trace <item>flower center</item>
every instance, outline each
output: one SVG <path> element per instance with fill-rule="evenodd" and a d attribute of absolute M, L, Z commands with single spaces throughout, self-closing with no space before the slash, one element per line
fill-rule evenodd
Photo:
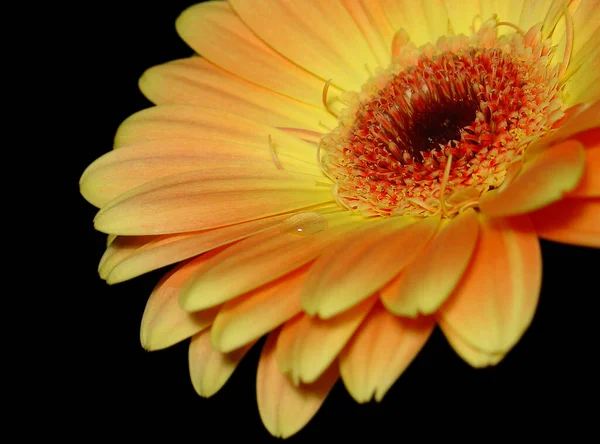
<path fill-rule="evenodd" d="M 509 166 L 520 161 L 527 145 L 536 138 L 543 137 L 564 114 L 558 75 L 559 67 L 550 65 L 549 43 L 543 41 L 535 28 L 525 35 L 518 34 L 496 38 L 495 21 L 490 21 L 471 39 L 461 36 L 440 39 L 436 45 L 418 49 L 409 43 L 400 50 L 388 70 L 371 79 L 360 92 L 347 96 L 348 107 L 340 117 L 338 127 L 322 138 L 320 160 L 324 172 L 336 182 L 335 193 L 341 205 L 366 215 L 402 215 L 425 216 L 441 213 L 450 218 L 468 206 L 476 206 L 480 195 L 503 184 Z"/>

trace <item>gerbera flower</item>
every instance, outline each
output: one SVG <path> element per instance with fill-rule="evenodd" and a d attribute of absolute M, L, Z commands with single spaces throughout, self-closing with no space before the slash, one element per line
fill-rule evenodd
<path fill-rule="evenodd" d="M 253 343 L 267 333 L 257 372 L 257 401 L 265 427 L 274 435 L 288 437 L 311 420 L 339 376 L 356 401 L 380 400 L 418 353 L 437 324 L 456 353 L 475 368 L 497 364 L 520 339 L 535 313 L 541 282 L 540 238 L 593 247 L 600 247 L 599 116 L 599 9 L 596 1 L 510 2 L 475 1 L 261 1 L 230 0 L 204 3 L 187 9 L 176 23 L 179 34 L 200 55 L 152 68 L 140 79 L 141 90 L 158 106 L 133 115 L 119 127 L 114 150 L 94 162 L 81 177 L 83 197 L 100 208 L 94 225 L 109 236 L 107 249 L 99 266 L 100 276 L 113 284 L 171 264 L 182 262 L 164 277 L 149 298 L 141 328 L 142 346 L 155 351 L 191 337 L 189 360 L 191 379 L 199 395 L 210 396 L 220 389 Z"/>

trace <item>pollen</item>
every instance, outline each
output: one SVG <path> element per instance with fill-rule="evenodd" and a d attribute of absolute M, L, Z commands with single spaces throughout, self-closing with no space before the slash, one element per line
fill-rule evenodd
<path fill-rule="evenodd" d="M 520 163 L 527 146 L 533 141 L 548 134 L 564 115 L 560 77 L 561 65 L 553 62 L 551 44 L 541 39 L 540 27 L 497 37 L 496 27 L 507 24 L 492 19 L 482 25 L 481 29 L 470 38 L 461 35 L 440 38 L 436 43 L 417 48 L 409 40 L 394 48 L 395 57 L 388 69 L 377 74 L 367 82 L 359 93 L 345 94 L 344 99 L 349 105 L 339 117 L 337 127 L 320 140 L 319 161 L 323 170 L 335 183 L 334 192 L 336 200 L 343 206 L 366 216 L 393 216 L 398 215 L 427 216 L 440 214 L 451 218 L 467 207 L 476 207 L 481 195 L 502 185 L 507 178 L 507 171 Z"/>

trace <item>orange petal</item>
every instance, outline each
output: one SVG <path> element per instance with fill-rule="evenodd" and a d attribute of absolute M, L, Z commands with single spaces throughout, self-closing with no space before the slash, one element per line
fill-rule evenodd
<path fill-rule="evenodd" d="M 585 155 L 582 144 L 572 139 L 552 147 L 525 163 L 521 172 L 512 182 L 502 189 L 488 192 L 481 197 L 479 205 L 482 212 L 491 216 L 507 216 L 521 214 L 536 210 L 562 198 L 564 194 L 574 190 L 582 177 L 585 164 Z"/>
<path fill-rule="evenodd" d="M 437 315 L 469 346 L 491 354 L 505 354 L 517 343 L 532 320 L 538 301 L 541 282 L 541 258 L 539 242 L 533 226 L 527 216 L 522 217 L 489 219 L 481 216 L 479 240 L 472 260 L 456 290 L 441 308 Z"/>
<path fill-rule="evenodd" d="M 531 214 L 532 221 L 539 236 L 545 239 L 570 244 L 593 247 L 600 247 L 600 199 L 565 199 Z"/>
<path fill-rule="evenodd" d="M 496 365 L 504 358 L 505 354 L 503 353 L 493 354 L 487 353 L 472 346 L 466 342 L 446 323 L 442 320 L 440 320 L 439 325 L 449 343 L 456 353 L 466 362 L 475 368 L 479 368 Z"/>
<path fill-rule="evenodd" d="M 478 216 L 474 210 L 469 210 L 450 221 L 443 221 L 442 227 L 425 249 L 400 275 L 381 290 L 381 299 L 388 310 L 395 314 L 413 317 L 419 314 L 433 314 L 450 295 L 460 280 L 470 261 L 477 242 L 479 230 Z"/>
<path fill-rule="evenodd" d="M 412 320 L 398 317 L 388 312 L 381 304 L 377 304 L 365 320 L 339 357 L 341 375 L 345 385 L 349 392 L 356 401 L 360 403 L 368 402 L 374 397 L 376 401 L 380 401 L 388 390 L 415 358 L 428 339 L 435 325 L 434 319 L 430 317 L 424 317 Z"/>
<path fill-rule="evenodd" d="M 306 425 L 317 412 L 331 389 L 339 377 L 337 366 L 333 365 L 316 381 L 312 384 L 300 384 L 296 386 L 285 376 L 280 371 L 277 362 L 275 348 L 277 341 L 278 334 L 275 332 L 270 334 L 263 348 L 258 367 L 257 376 L 257 398 L 260 415 L 264 425 L 271 434 L 277 437 L 286 438 L 296 433 Z"/>
<path fill-rule="evenodd" d="M 189 104 L 216 108 L 270 125 L 282 127 L 295 127 L 308 130 L 323 131 L 324 127 L 319 122 L 329 126 L 335 126 L 337 120 L 321 106 L 310 105 L 249 82 L 222 69 L 199 57 L 178 60 L 154 67 L 146 71 L 140 80 L 140 89 L 149 100 L 156 104 Z"/>
<path fill-rule="evenodd" d="M 426 218 L 413 224 L 409 218 L 392 218 L 386 223 L 355 234 L 347 240 L 343 239 L 334 247 L 328 250 L 315 261 L 302 293 L 302 306 L 307 313 L 324 318 L 334 316 L 368 297 L 381 288 L 392 279 L 417 256 L 434 234 L 440 219 L 435 218 Z"/>
<path fill-rule="evenodd" d="M 224 304 L 213 324 L 211 331 L 212 343 L 219 351 L 228 352 L 259 338 L 263 335 L 273 330 L 296 315 L 301 312 L 300 299 L 300 291 L 307 274 L 307 268 L 303 267 L 281 278 L 238 298 Z"/>
<path fill-rule="evenodd" d="M 322 80 L 280 55 L 261 40 L 248 28 L 232 10 L 227 2 L 205 2 L 186 9 L 176 21 L 177 30 L 182 39 L 203 57 L 224 69 L 246 80 L 288 96 L 321 107 L 321 95 L 324 84 Z"/>
<path fill-rule="evenodd" d="M 115 149 L 154 140 L 176 139 L 210 140 L 224 142 L 231 142 L 243 145 L 240 149 L 246 151 L 248 147 L 256 147 L 271 154 L 271 148 L 278 154 L 296 160 L 295 164 L 303 164 L 305 169 L 301 172 L 322 176 L 322 172 L 316 163 L 316 146 L 276 128 L 220 110 L 190 105 L 161 105 L 137 112 L 126 119 L 120 126 L 115 137 Z M 284 157 L 281 164 L 286 168 Z M 170 144 L 172 140 L 165 140 L 166 144 Z"/>
<path fill-rule="evenodd" d="M 110 254 L 110 259 L 103 262 L 100 268 L 100 276 L 110 284 L 126 281 L 145 273 L 184 260 L 255 234 L 267 228 L 277 225 L 287 216 L 281 215 L 215 229 L 179 234 L 160 236 L 119 236 L 107 250 L 107 254 Z M 139 244 L 141 238 L 146 240 L 143 244 Z"/>
<path fill-rule="evenodd" d="M 585 168 L 583 176 L 578 185 L 569 195 L 576 197 L 600 197 L 600 128 L 596 128 L 576 135 L 574 138 L 583 144 L 585 148 Z"/>
<path fill-rule="evenodd" d="M 240 242 L 226 250 L 216 258 L 208 269 L 191 280 L 180 301 L 183 307 L 190 311 L 202 309 L 227 301 L 279 278 L 311 261 L 333 242 L 342 237 L 361 223 L 370 223 L 366 221 L 355 221 L 344 213 L 331 213 L 322 216 L 325 223 L 322 230 L 311 235 L 298 235 L 288 230 L 285 219 L 279 227 L 274 227 Z M 344 223 L 339 226 L 335 226 L 340 220 Z"/>
<path fill-rule="evenodd" d="M 325 320 L 304 315 L 288 323 L 283 327 L 277 346 L 277 356 L 280 369 L 289 375 L 296 385 L 300 382 L 311 383 L 321 376 L 335 359 L 370 311 L 376 301 L 376 297 L 371 297 L 355 307 L 333 318 Z"/>
<path fill-rule="evenodd" d="M 275 50 L 309 71 L 324 79 L 332 78 L 332 83 L 346 90 L 358 90 L 369 76 L 369 68 L 373 73 L 377 62 L 353 19 L 340 2 L 323 2 L 319 0 L 304 0 L 300 2 L 248 2 L 244 0 L 230 0 L 231 6 L 243 21 L 253 32 Z M 269 27 L 263 26 L 268 21 Z"/>
<path fill-rule="evenodd" d="M 221 227 L 293 211 L 331 201 L 332 197 L 330 188 L 325 186 L 318 187 L 314 176 L 304 175 L 277 170 L 267 171 L 242 168 L 217 168 L 209 170 L 199 170 L 158 179 L 127 192 L 103 207 L 97 214 L 94 221 L 96 229 L 103 232 L 124 235 L 148 235 L 187 232 Z"/>
<path fill-rule="evenodd" d="M 181 308 L 178 302 L 181 290 L 190 276 L 204 265 L 211 255 L 206 255 L 178 267 L 165 276 L 155 288 L 147 302 L 141 324 L 140 338 L 143 347 L 148 350 L 159 350 L 170 346 L 187 338 L 211 325 L 219 310 L 219 306 L 195 313 L 188 313 Z"/>
<path fill-rule="evenodd" d="M 189 349 L 189 368 L 191 380 L 194 388 L 199 395 L 205 397 L 210 397 L 220 390 L 232 374 L 239 363 L 252 346 L 254 342 L 247 345 L 230 353 L 223 353 L 213 348 L 211 344 L 210 335 L 210 328 L 199 333 L 192 338 Z"/>
<path fill-rule="evenodd" d="M 85 199 L 97 207 L 101 207 L 122 194 L 138 186 L 159 178 L 197 170 L 230 167 L 243 167 L 249 169 L 274 170 L 278 169 L 266 140 L 262 149 L 252 146 L 229 142 L 210 140 L 186 139 L 158 139 L 139 143 L 111 151 L 93 162 L 85 171 L 80 180 L 80 190 Z M 294 158 L 281 149 L 277 149 L 277 158 L 284 170 L 291 172 L 310 173 L 313 169 L 304 162 Z"/>

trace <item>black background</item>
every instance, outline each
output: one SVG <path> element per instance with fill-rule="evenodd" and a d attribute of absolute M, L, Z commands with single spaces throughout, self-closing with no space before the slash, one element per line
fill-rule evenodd
<path fill-rule="evenodd" d="M 220 436 L 225 441 L 274 442 L 261 424 L 254 394 L 258 348 L 249 354 L 220 393 L 208 400 L 197 396 L 189 380 L 187 365 L 187 341 L 159 353 L 143 351 L 139 343 L 139 326 L 146 299 L 165 270 L 151 273 L 130 282 L 109 286 L 97 276 L 96 268 L 104 248 L 105 236 L 93 230 L 92 220 L 96 210 L 79 196 L 77 186 L 79 176 L 87 165 L 111 148 L 113 136 L 119 123 L 131 114 L 150 105 L 137 89 L 137 80 L 147 67 L 193 54 L 177 35 L 173 24 L 178 14 L 194 1 L 145 2 L 136 0 L 116 4 L 102 3 L 81 13 L 84 18 L 62 28 L 78 44 L 70 46 L 74 77 L 68 86 L 75 95 L 76 147 L 71 150 L 66 177 L 73 236 L 69 235 L 75 258 L 69 292 L 76 294 L 78 313 L 67 321 L 70 333 L 63 346 L 73 361 L 64 371 L 76 393 L 74 398 L 75 414 L 71 419 L 93 435 L 137 439 L 188 436 L 201 442 Z M 406 432 L 427 440 L 433 434 L 455 435 L 484 442 L 502 432 L 521 430 L 536 434 L 568 428 L 575 434 L 591 429 L 586 398 L 597 399 L 596 339 L 599 251 L 543 242 L 544 276 L 539 308 L 530 329 L 504 361 L 494 368 L 475 370 L 460 361 L 438 331 L 380 404 L 357 405 L 346 392 L 341 382 L 337 384 L 315 418 L 289 442 L 306 442 L 326 438 L 353 439 L 359 436 L 401 442 Z"/>

